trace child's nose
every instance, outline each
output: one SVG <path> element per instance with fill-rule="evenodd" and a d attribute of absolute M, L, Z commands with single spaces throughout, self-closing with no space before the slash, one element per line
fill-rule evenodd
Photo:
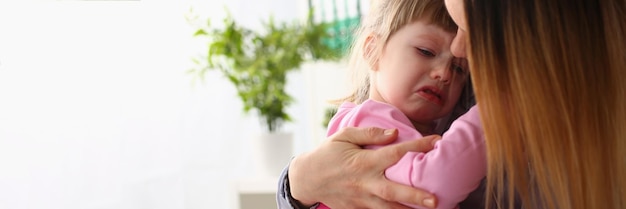
<path fill-rule="evenodd" d="M 450 84 L 451 80 L 452 74 L 451 70 L 449 69 L 450 67 L 449 63 L 445 63 L 447 64 L 441 64 L 435 67 L 431 72 L 431 77 L 436 80 L 443 83 L 444 84 Z"/>

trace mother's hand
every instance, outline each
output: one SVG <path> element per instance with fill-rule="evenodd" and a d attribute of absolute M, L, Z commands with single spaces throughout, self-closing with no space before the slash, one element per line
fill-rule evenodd
<path fill-rule="evenodd" d="M 321 201 L 331 208 L 409 208 L 397 202 L 402 202 L 434 208 L 436 204 L 435 197 L 427 192 L 405 185 L 387 180 L 384 175 L 385 169 L 396 163 L 408 151 L 426 152 L 431 150 L 435 141 L 441 137 L 435 136 L 430 136 L 417 140 L 413 140 L 383 147 L 376 150 L 368 150 L 361 147 L 367 145 L 380 145 L 392 143 L 397 137 L 397 129 L 388 130 L 377 128 L 345 128 L 332 135 L 328 140 L 315 150 L 301 155 L 295 158 L 290 165 L 288 173 L 290 185 L 291 195 L 302 204 L 309 206 Z"/>

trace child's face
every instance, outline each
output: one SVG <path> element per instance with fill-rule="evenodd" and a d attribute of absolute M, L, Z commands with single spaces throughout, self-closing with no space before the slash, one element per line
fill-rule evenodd
<path fill-rule="evenodd" d="M 405 26 L 392 35 L 386 44 L 381 55 L 374 66 L 371 76 L 372 88 L 370 98 L 379 101 L 388 103 L 397 107 L 415 123 L 431 124 L 435 120 L 444 116 L 452 111 L 460 96 L 463 87 L 468 78 L 469 73 L 466 60 L 454 57 L 450 51 L 450 45 L 455 35 L 434 24 L 428 24 L 422 21 L 416 21 Z"/>

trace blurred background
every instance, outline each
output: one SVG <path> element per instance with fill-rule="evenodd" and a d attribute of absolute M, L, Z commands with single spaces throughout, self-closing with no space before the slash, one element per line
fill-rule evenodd
<path fill-rule="evenodd" d="M 242 104 L 233 85 L 219 71 L 207 71 L 203 80 L 187 72 L 196 66 L 192 59 L 207 52 L 207 41 L 193 36 L 197 29 L 189 23 L 189 15 L 219 23 L 229 10 L 235 20 L 251 29 L 262 29 L 261 21 L 273 15 L 276 22 L 306 19 L 310 6 L 316 6 L 315 21 L 331 21 L 356 17 L 367 9 L 368 1 L 318 0 L 129 0 L 1 0 L 0 5 L 0 209 L 160 209 L 243 208 L 242 194 L 263 194 L 266 200 L 252 198 L 251 202 L 273 200 L 276 183 L 275 176 L 261 175 L 254 162 L 255 137 L 265 129 L 254 113 L 247 114 L 242 111 Z M 284 124 L 282 130 L 293 133 L 292 156 L 312 149 L 325 139 L 324 114 L 328 106 L 327 101 L 344 95 L 346 87 L 345 60 L 308 62 L 288 74 L 286 90 L 294 97 L 294 103 L 286 109 L 294 121 Z"/>

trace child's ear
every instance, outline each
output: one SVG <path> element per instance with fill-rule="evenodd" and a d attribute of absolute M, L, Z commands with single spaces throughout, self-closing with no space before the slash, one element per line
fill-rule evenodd
<path fill-rule="evenodd" d="M 371 34 L 372 35 L 368 35 L 364 43 L 363 48 L 363 59 L 366 60 L 369 65 L 370 69 L 376 71 L 378 70 L 378 57 L 374 57 L 374 51 L 376 50 L 376 46 L 377 38 L 375 35 Z"/>

